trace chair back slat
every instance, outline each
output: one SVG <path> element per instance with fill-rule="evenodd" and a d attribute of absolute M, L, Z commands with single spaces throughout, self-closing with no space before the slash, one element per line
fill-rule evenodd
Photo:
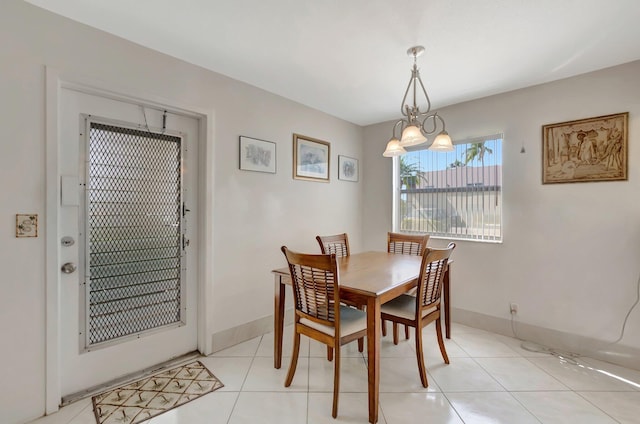
<path fill-rule="evenodd" d="M 292 271 L 295 275 L 295 288 L 298 294 L 296 297 L 296 308 L 305 314 L 321 320 L 330 321 L 335 321 L 334 308 L 333 309 L 334 299 L 333 275 L 331 272 L 315 269 L 307 266 L 297 265 L 290 265 Z"/>
<path fill-rule="evenodd" d="M 388 232 L 388 242 L 387 244 L 389 253 L 421 256 L 426 247 L 429 238 L 429 234 L 421 235 L 413 235 Z"/>
<path fill-rule="evenodd" d="M 334 254 L 338 257 L 350 256 L 349 242 L 348 244 L 348 237 L 346 233 L 341 234 L 326 236 L 315 236 L 320 246 L 322 254 Z"/>
<path fill-rule="evenodd" d="M 335 326 L 335 322 L 339 319 L 338 269 L 335 254 L 323 255 L 312 255 L 297 253 L 290 250 L 283 246 L 282 250 L 287 260 L 292 280 L 296 314 L 328 326 Z"/>
<path fill-rule="evenodd" d="M 424 252 L 420 273 L 418 279 L 418 291 L 417 295 L 419 306 L 423 307 L 437 305 L 441 299 L 442 284 L 447 263 L 452 252 L 455 247 L 455 243 L 449 243 L 448 247 L 444 249 L 426 248 Z"/>

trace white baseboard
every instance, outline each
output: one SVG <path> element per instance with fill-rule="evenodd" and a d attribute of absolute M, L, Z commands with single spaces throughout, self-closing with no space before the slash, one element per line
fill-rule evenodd
<path fill-rule="evenodd" d="M 640 349 L 618 344 L 611 344 L 610 342 L 519 322 L 515 321 L 517 336 L 521 339 L 533 342 L 552 348 L 598 359 L 629 368 L 640 370 Z M 213 353 L 267 333 L 273 331 L 273 316 L 268 316 L 213 334 L 212 339 Z M 462 309 L 451 308 L 453 322 L 452 329 L 452 337 L 455 341 L 455 322 L 472 327 L 489 331 L 507 336 L 514 337 L 510 320 L 496 317 Z M 293 320 L 292 308 L 285 311 L 285 325 L 291 324 Z"/>
<path fill-rule="evenodd" d="M 274 325 L 274 320 L 273 315 L 271 315 L 216 333 L 212 335 L 212 351 L 216 352 L 273 331 Z M 293 323 L 293 313 L 291 308 L 285 311 L 285 325 Z"/>
<path fill-rule="evenodd" d="M 608 341 L 578 335 L 519 322 L 516 320 L 514 325 L 518 338 L 540 344 L 555 349 L 601 360 L 629 368 L 640 370 L 640 349 L 619 344 L 612 344 Z M 491 316 L 458 308 L 451 308 L 452 323 L 458 323 L 504 335 L 514 337 L 510 320 Z M 455 341 L 455 324 L 451 329 L 452 337 Z"/>

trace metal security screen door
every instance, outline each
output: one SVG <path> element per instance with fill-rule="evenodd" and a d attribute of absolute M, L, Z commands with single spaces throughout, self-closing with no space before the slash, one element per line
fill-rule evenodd
<path fill-rule="evenodd" d="M 200 288 L 199 269 L 199 161 L 200 119 L 161 107 L 95 92 L 88 88 L 71 86 L 61 88 L 59 102 L 59 182 L 57 190 L 59 222 L 57 246 L 58 266 L 76 264 L 77 270 L 69 273 L 59 269 L 59 357 L 60 391 L 63 401 L 122 376 L 129 375 L 197 350 L 199 323 L 198 293 Z"/>
<path fill-rule="evenodd" d="M 180 325 L 184 323 L 185 300 L 184 219 L 182 168 L 183 142 L 181 137 L 125 127 L 87 117 L 85 121 L 87 139 L 86 150 L 84 211 L 85 215 L 84 264 L 84 330 L 81 338 L 86 350 L 132 337 L 163 327 Z"/>

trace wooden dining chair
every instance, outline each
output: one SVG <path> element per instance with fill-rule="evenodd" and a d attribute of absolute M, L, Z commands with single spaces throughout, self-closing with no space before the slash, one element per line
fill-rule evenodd
<path fill-rule="evenodd" d="M 449 258 L 455 247 L 455 243 L 450 243 L 446 249 L 425 248 L 418 278 L 417 293 L 416 297 L 404 294 L 386 303 L 381 306 L 381 318 L 387 320 L 415 328 L 416 348 L 417 359 L 421 382 L 424 387 L 428 386 L 426 370 L 424 363 L 422 332 L 423 327 L 434 321 L 440 350 L 445 363 L 450 364 L 443 340 L 441 326 L 441 296 L 443 279 Z M 394 343 L 397 343 L 397 332 L 394 332 Z"/>
<path fill-rule="evenodd" d="M 418 235 L 420 234 L 407 234 L 388 232 L 387 243 L 387 251 L 391 253 L 421 256 L 425 247 L 426 249 L 429 238 L 429 234 Z"/>
<path fill-rule="evenodd" d="M 350 256 L 350 251 L 349 246 L 348 237 L 346 233 L 341 234 L 326 236 L 315 236 L 320 246 L 322 254 L 329 254 L 334 253 L 337 257 Z"/>
<path fill-rule="evenodd" d="M 340 304 L 339 283 L 339 276 L 336 258 L 336 254 L 324 255 L 315 255 L 296 253 L 283 246 L 281 249 L 287 260 L 291 276 L 294 295 L 295 314 L 294 323 L 294 341 L 290 367 L 285 382 L 285 387 L 289 387 L 294 377 L 296 369 L 299 351 L 301 334 L 323 343 L 334 351 L 334 386 L 332 415 L 334 419 L 337 415 L 340 374 L 341 345 L 365 337 L 367 330 L 366 312 Z"/>
<path fill-rule="evenodd" d="M 429 234 L 417 235 L 407 234 L 388 232 L 387 243 L 387 252 L 391 253 L 400 254 L 421 256 L 428 243 L 429 238 Z M 382 332 L 383 336 L 386 336 L 386 322 L 382 320 Z M 405 325 L 405 339 L 409 340 L 409 327 Z M 394 323 L 393 331 L 395 335 L 398 330 L 398 324 Z M 394 336 L 394 343 L 397 344 L 397 336 Z M 415 295 L 415 290 L 408 294 Z"/>
<path fill-rule="evenodd" d="M 350 256 L 350 251 L 348 239 L 348 235 L 345 233 L 335 235 L 323 236 L 318 235 L 316 238 L 323 254 L 329 254 L 334 253 L 338 257 Z M 356 307 L 357 309 L 364 310 L 363 306 L 342 300 L 343 303 L 349 306 Z M 358 349 L 360 353 L 364 351 L 364 339 L 358 339 Z M 332 360 L 332 351 L 328 347 L 327 352 L 328 359 Z"/>

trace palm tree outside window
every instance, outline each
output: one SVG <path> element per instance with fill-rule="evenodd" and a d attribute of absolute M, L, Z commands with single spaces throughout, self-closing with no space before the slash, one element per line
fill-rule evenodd
<path fill-rule="evenodd" d="M 502 190 L 502 134 L 474 139 L 464 143 L 455 143 L 455 150 L 451 152 L 434 152 L 423 148 L 413 149 L 398 158 L 397 197 L 394 230 L 411 233 L 428 233 L 433 237 L 498 242 L 502 240 L 501 200 Z"/>

